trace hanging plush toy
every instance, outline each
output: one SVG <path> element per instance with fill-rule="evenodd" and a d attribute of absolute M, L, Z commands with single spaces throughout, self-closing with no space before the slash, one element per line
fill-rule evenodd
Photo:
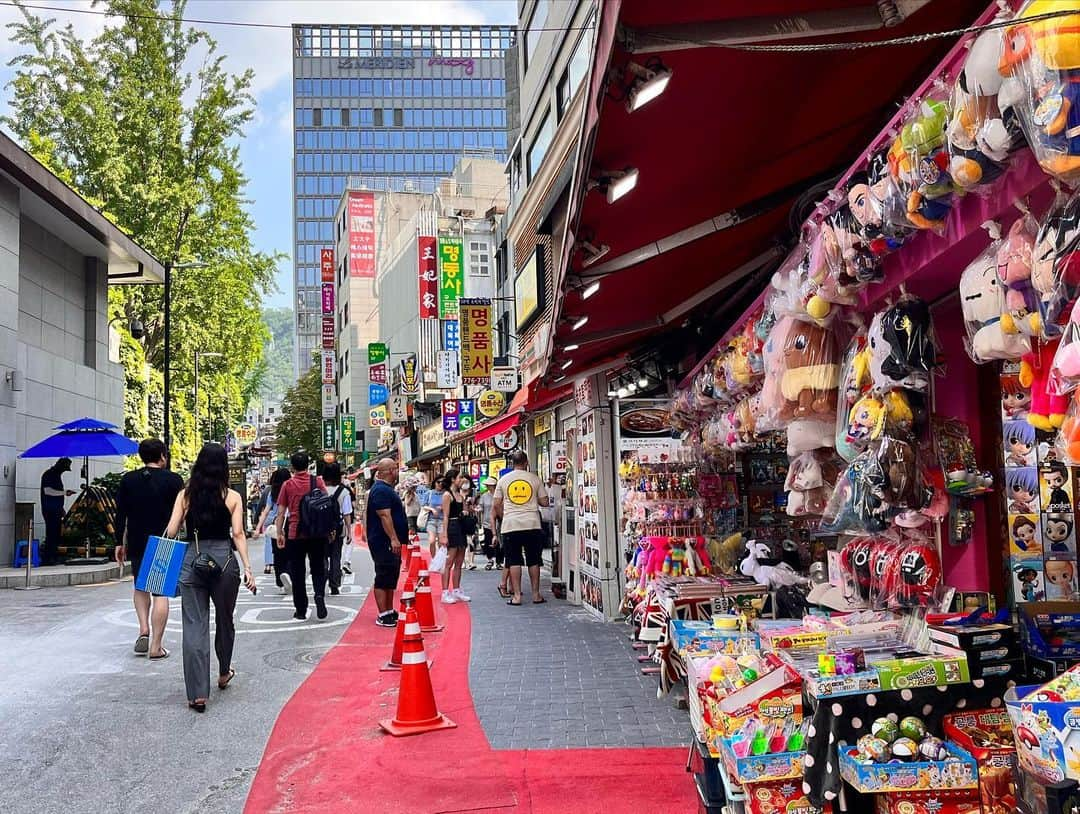
<path fill-rule="evenodd" d="M 1080 194 L 1069 196 L 1059 194 L 1036 234 L 1033 254 L 1032 283 L 1038 296 L 1044 338 L 1052 338 L 1061 334 L 1080 289 Z"/>
<path fill-rule="evenodd" d="M 996 224 L 986 224 L 994 241 L 962 272 L 959 288 L 962 309 L 967 335 L 967 347 L 970 357 L 977 363 L 1006 359 L 1017 359 L 1030 349 L 1030 339 L 1016 331 L 1006 332 L 1003 328 L 1002 314 L 1006 311 L 1004 286 L 998 275 L 998 253 L 1001 243 Z"/>
<path fill-rule="evenodd" d="M 1032 283 L 1033 253 L 1038 224 L 1026 213 L 1013 224 L 999 247 L 997 255 L 997 266 L 999 279 L 1005 289 L 1005 308 L 1001 316 L 1002 330 L 1008 334 L 1022 334 L 1028 337 L 1040 336 L 1042 326 L 1040 314 L 1039 298 Z"/>
<path fill-rule="evenodd" d="M 811 515 L 816 516 L 822 514 L 829 496 L 829 490 L 824 480 L 822 465 L 813 452 L 805 452 L 790 462 L 785 487 L 788 493 L 786 512 L 791 517 Z"/>
<path fill-rule="evenodd" d="M 917 297 L 905 296 L 895 305 L 876 315 L 869 329 L 868 338 L 871 354 L 871 374 L 875 386 L 883 391 L 899 387 L 924 392 L 928 386 L 930 373 L 937 364 L 929 306 Z"/>
<path fill-rule="evenodd" d="M 1039 343 L 1036 349 L 1022 357 L 1019 378 L 1020 384 L 1031 389 L 1031 405 L 1027 417 L 1028 422 L 1037 429 L 1048 431 L 1062 426 L 1068 405 L 1068 397 L 1054 394 L 1049 389 L 1051 370 L 1059 344 L 1059 340 L 1050 340 Z"/>
<path fill-rule="evenodd" d="M 938 99 L 925 99 L 904 125 L 890 152 L 891 169 L 900 189 L 906 196 L 906 214 L 908 222 L 920 229 L 944 230 L 944 220 L 950 209 L 953 186 L 949 172 L 949 157 L 945 145 L 945 126 L 948 120 L 948 104 Z"/>
<path fill-rule="evenodd" d="M 834 333 L 811 322 L 796 320 L 791 325 L 784 341 L 781 383 L 781 391 L 784 401 L 781 411 L 781 418 L 785 420 L 809 418 L 830 418 L 835 416 L 839 368 L 839 356 Z"/>
<path fill-rule="evenodd" d="M 752 577 L 758 584 L 763 585 L 771 589 L 792 585 L 804 585 L 809 583 L 809 579 L 800 575 L 786 563 L 781 563 L 777 565 L 764 565 L 759 561 L 771 559 L 771 552 L 768 545 L 751 540 L 747 545 L 748 554 L 740 566 L 740 570 L 744 575 Z"/>
<path fill-rule="evenodd" d="M 870 371 L 870 356 L 865 331 L 861 330 L 851 341 L 846 352 L 841 369 L 840 386 L 838 392 L 838 412 L 836 426 L 835 448 L 840 456 L 847 461 L 852 460 L 860 450 L 848 440 L 848 427 L 853 408 L 858 401 L 868 394 L 871 386 Z"/>

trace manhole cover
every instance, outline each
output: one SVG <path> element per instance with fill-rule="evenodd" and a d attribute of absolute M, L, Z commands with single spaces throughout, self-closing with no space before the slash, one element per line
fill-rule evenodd
<path fill-rule="evenodd" d="M 267 666 L 290 671 L 304 673 L 310 672 L 326 653 L 329 647 L 322 648 L 308 648 L 279 650 L 268 653 L 263 656 L 263 661 Z"/>

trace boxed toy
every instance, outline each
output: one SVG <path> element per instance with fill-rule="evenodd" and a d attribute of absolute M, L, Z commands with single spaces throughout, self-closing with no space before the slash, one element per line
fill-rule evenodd
<path fill-rule="evenodd" d="M 738 756 L 732 739 L 724 739 L 720 743 L 723 762 L 730 775 L 742 785 L 785 779 L 802 778 L 805 750 L 769 754 Z"/>
<path fill-rule="evenodd" d="M 863 759 L 858 748 L 841 742 L 838 746 L 839 765 L 841 777 L 859 791 L 865 793 L 888 792 L 904 792 L 935 789 L 976 789 L 978 784 L 977 766 L 973 758 L 956 744 L 945 743 L 944 748 L 949 756 L 943 761 L 918 761 L 882 763 Z"/>
<path fill-rule="evenodd" d="M 1044 683 L 1064 672 L 1077 662 L 1072 659 L 1050 659 L 1030 655 L 1026 656 L 1027 674 L 1031 684 Z"/>
<path fill-rule="evenodd" d="M 1017 681 L 1021 680 L 1025 674 L 1025 664 L 1023 658 L 1018 658 L 1005 661 L 983 662 L 969 661 L 969 671 L 971 679 L 985 678 L 1006 679 Z"/>
<path fill-rule="evenodd" d="M 756 633 L 715 629 L 710 622 L 672 619 L 670 623 L 671 641 L 676 650 L 688 657 L 706 656 L 722 653 L 737 655 L 746 652 L 754 652 L 760 649 L 759 639 Z"/>
<path fill-rule="evenodd" d="M 985 709 L 946 715 L 943 719 L 943 727 L 946 738 L 958 744 L 971 754 L 978 764 L 979 792 L 984 814 L 1013 814 L 1016 808 L 1015 778 L 1017 759 L 1011 722 L 1007 711 L 999 709 Z"/>
<path fill-rule="evenodd" d="M 831 810 L 831 805 L 827 803 L 824 809 L 811 805 L 802 788 L 801 779 L 791 779 L 744 785 L 746 814 L 816 814 L 828 814 Z"/>
<path fill-rule="evenodd" d="M 1011 625 L 996 623 L 968 625 L 937 624 L 927 626 L 931 640 L 969 652 L 991 648 L 1010 647 L 1016 640 L 1015 630 Z"/>
<path fill-rule="evenodd" d="M 1080 602 L 1032 602 L 1018 606 L 1022 636 L 1025 648 L 1028 653 L 1035 656 L 1054 659 L 1067 658 L 1080 658 Z"/>
<path fill-rule="evenodd" d="M 1022 770 L 1017 770 L 1017 804 L 1016 811 L 1020 814 L 1080 814 L 1080 794 L 1075 780 L 1064 780 L 1057 783 L 1048 783 L 1040 778 L 1036 778 Z"/>
<path fill-rule="evenodd" d="M 877 814 L 982 814 L 978 794 L 973 790 L 942 790 L 940 791 L 912 791 L 900 793 L 889 793 L 877 795 Z"/>
<path fill-rule="evenodd" d="M 789 666 L 784 665 L 721 699 L 718 704 L 711 705 L 710 725 L 724 737 L 733 735 L 743 726 L 748 718 L 753 717 L 764 725 L 775 722 L 782 726 L 789 721 L 796 726 L 801 725 L 803 712 L 802 701 L 802 682 L 797 672 Z"/>
<path fill-rule="evenodd" d="M 1067 778 L 1080 780 L 1080 695 L 1071 700 L 1061 700 L 1072 694 L 1060 692 L 1053 685 L 1074 674 L 1067 672 L 1045 685 L 1010 688 L 1003 697 L 1012 722 L 1019 766 L 1041 779 L 1053 783 Z"/>
<path fill-rule="evenodd" d="M 874 661 L 873 666 L 879 674 L 880 689 L 887 690 L 945 685 L 970 682 L 970 676 L 967 657 L 963 652 L 939 645 L 934 645 L 935 653 L 920 656 Z"/>

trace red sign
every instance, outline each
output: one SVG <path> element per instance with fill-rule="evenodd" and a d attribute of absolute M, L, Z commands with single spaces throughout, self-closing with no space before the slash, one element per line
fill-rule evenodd
<path fill-rule="evenodd" d="M 322 347 L 325 349 L 334 349 L 336 344 L 335 317 L 332 315 L 322 317 Z"/>
<path fill-rule="evenodd" d="M 349 269 L 350 277 L 375 278 L 375 237 L 374 214 L 374 194 L 369 192 L 350 192 L 348 202 L 348 223 Z"/>
<path fill-rule="evenodd" d="M 335 311 L 335 296 L 333 283 L 323 283 L 321 292 L 322 294 L 322 306 L 321 313 L 324 315 L 333 315 Z"/>
<path fill-rule="evenodd" d="M 388 383 L 388 366 L 386 362 L 383 362 L 375 364 L 369 365 L 369 379 L 371 382 L 385 385 Z"/>
<path fill-rule="evenodd" d="M 436 250 L 437 238 L 430 236 L 418 236 L 418 243 L 419 315 L 421 319 L 439 319 L 439 283 L 438 260 Z"/>
<path fill-rule="evenodd" d="M 333 283 L 335 279 L 335 273 L 334 248 L 323 248 L 321 251 L 321 282 L 329 283 Z"/>

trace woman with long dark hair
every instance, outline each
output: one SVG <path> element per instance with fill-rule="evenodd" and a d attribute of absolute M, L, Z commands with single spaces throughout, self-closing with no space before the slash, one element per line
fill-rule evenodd
<path fill-rule="evenodd" d="M 444 520 L 440 543 L 447 548 L 447 557 L 442 576 L 442 603 L 451 604 L 459 601 L 468 602 L 472 600 L 460 588 L 462 567 L 466 549 L 468 544 L 463 523 L 464 497 L 461 490 L 461 486 L 468 476 L 462 474 L 456 469 L 451 469 L 445 475 L 440 484 L 442 490 L 442 512 Z"/>
<path fill-rule="evenodd" d="M 287 586 L 284 580 L 289 580 L 283 523 L 277 523 L 277 517 L 279 513 L 278 500 L 282 485 L 290 479 L 292 473 L 284 467 L 276 469 L 270 478 L 268 499 L 259 518 L 255 535 L 266 534 L 270 555 L 264 555 L 266 567 L 272 566 L 275 576 L 275 582 L 281 594 L 291 593 L 291 582 Z"/>
<path fill-rule="evenodd" d="M 210 602 L 214 604 L 216 632 L 214 644 L 219 666 L 217 689 L 224 690 L 236 674 L 231 665 L 235 633 L 233 616 L 242 572 L 244 585 L 254 593 L 255 585 L 248 556 L 241 496 L 228 486 L 228 459 L 224 446 L 207 442 L 198 455 L 185 488 L 177 497 L 166 533 L 166 537 L 175 537 L 182 523 L 186 527 L 188 546 L 180 576 L 182 607 L 184 676 L 190 710 L 205 712 L 209 691 L 210 652 L 209 615 Z"/>

